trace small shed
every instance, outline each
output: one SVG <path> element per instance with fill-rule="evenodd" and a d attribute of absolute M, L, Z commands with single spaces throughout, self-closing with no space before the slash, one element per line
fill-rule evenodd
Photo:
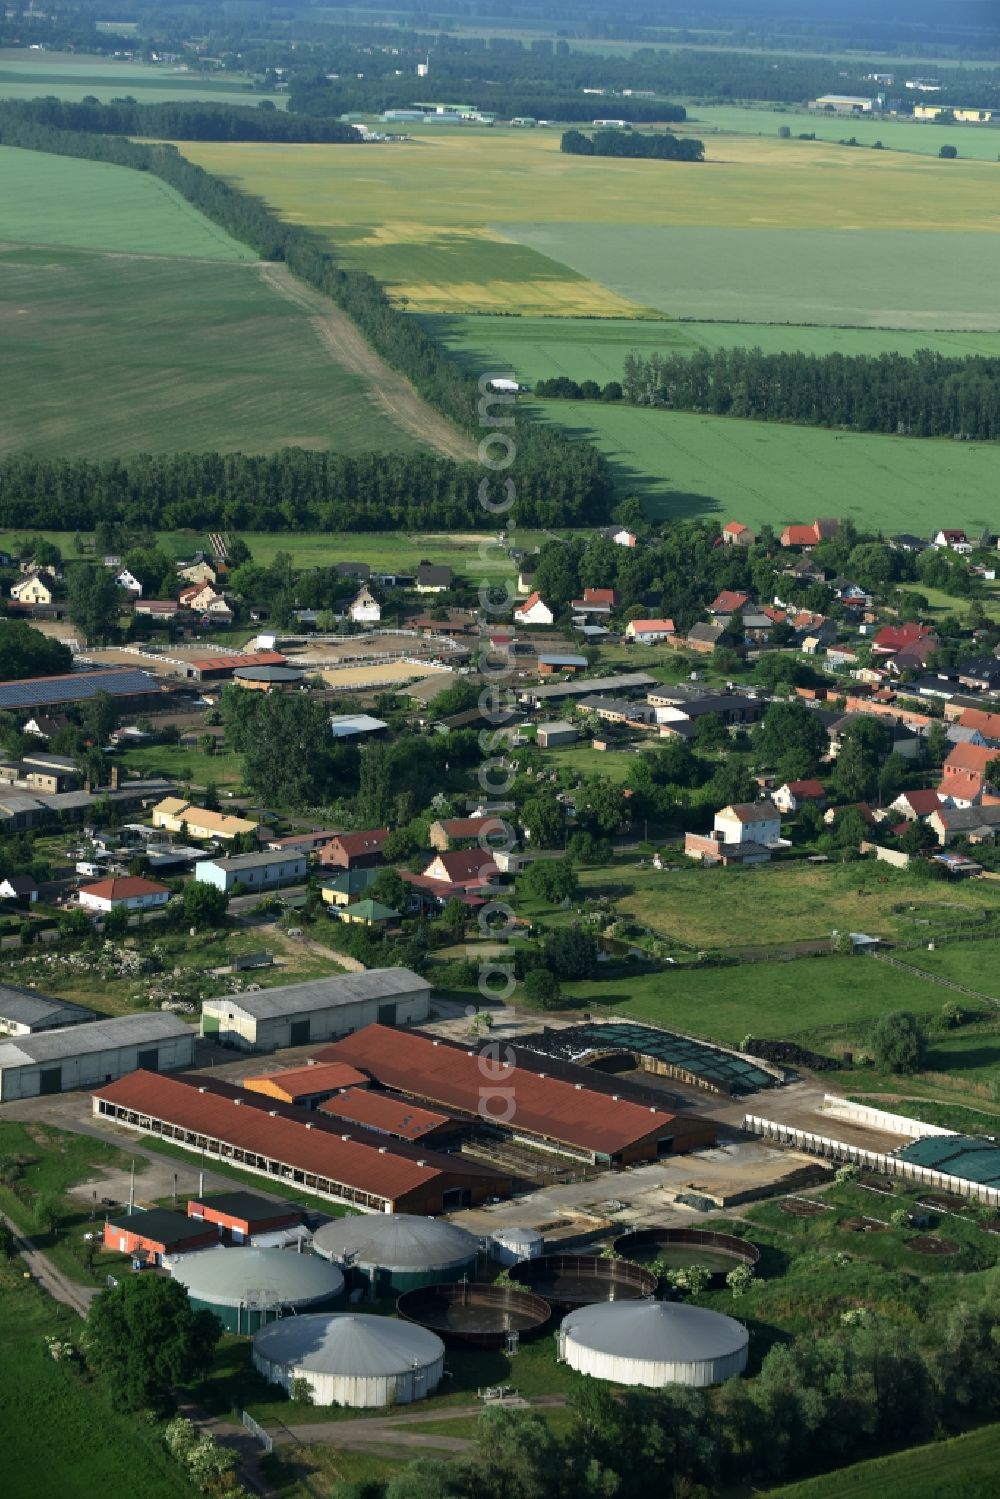
<path fill-rule="evenodd" d="M 578 731 L 571 722 L 563 720 L 556 720 L 537 725 L 536 741 L 539 748 L 553 748 L 574 743 L 578 738 Z"/>

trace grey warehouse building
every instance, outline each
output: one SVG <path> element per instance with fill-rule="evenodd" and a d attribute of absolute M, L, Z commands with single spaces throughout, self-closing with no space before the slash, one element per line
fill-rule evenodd
<path fill-rule="evenodd" d="M 17 1038 L 0 1044 L 0 1102 L 103 1085 L 136 1070 L 167 1071 L 191 1066 L 194 1059 L 195 1030 L 169 1013 L 118 1017 Z"/>
<path fill-rule="evenodd" d="M 324 978 L 253 993 L 244 993 L 203 1001 L 201 1035 L 246 1051 L 266 1051 L 335 1040 L 371 1024 L 398 1026 L 421 1023 L 429 1018 L 431 984 L 408 969 L 392 967 Z"/>
<path fill-rule="evenodd" d="M 26 1036 L 94 1021 L 96 1017 L 94 1012 L 79 1005 L 14 986 L 0 985 L 0 1035 Z"/>

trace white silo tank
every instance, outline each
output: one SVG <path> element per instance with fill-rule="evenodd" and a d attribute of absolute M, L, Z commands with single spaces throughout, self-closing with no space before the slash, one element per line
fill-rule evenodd
<path fill-rule="evenodd" d="M 643 1300 L 607 1302 L 581 1307 L 565 1316 L 557 1335 L 558 1357 L 581 1373 L 625 1385 L 659 1388 L 672 1383 L 701 1387 L 717 1384 L 743 1372 L 747 1362 L 749 1337 L 746 1327 L 731 1317 L 684 1303 Z"/>
<path fill-rule="evenodd" d="M 444 1344 L 434 1333 L 417 1325 L 371 1314 L 335 1313 L 290 1317 L 263 1328 L 253 1339 L 253 1365 L 267 1379 L 290 1391 L 297 1378 L 306 1380 L 316 1405 L 341 1405 L 356 1408 L 379 1408 L 418 1401 L 436 1389 L 443 1375 Z"/>
<path fill-rule="evenodd" d="M 534 1229 L 513 1226 L 497 1230 L 492 1236 L 491 1245 L 492 1257 L 504 1266 L 511 1266 L 525 1260 L 540 1258 L 545 1252 L 545 1235 Z"/>

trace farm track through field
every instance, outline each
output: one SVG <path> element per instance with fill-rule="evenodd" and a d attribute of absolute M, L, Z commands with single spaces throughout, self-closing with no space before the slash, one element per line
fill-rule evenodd
<path fill-rule="evenodd" d="M 260 263 L 258 267 L 262 280 L 279 295 L 306 311 L 317 335 L 342 368 L 364 380 L 369 387 L 372 401 L 398 425 L 421 442 L 447 457 L 470 462 L 475 456 L 474 443 L 430 407 L 406 378 L 391 368 L 367 342 L 352 321 L 328 299 L 296 280 L 285 267 L 271 263 Z"/>

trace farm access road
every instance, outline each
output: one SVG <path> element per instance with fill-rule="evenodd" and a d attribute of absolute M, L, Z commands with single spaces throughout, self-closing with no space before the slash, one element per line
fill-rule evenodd
<path fill-rule="evenodd" d="M 400 427 L 423 444 L 450 458 L 461 461 L 474 461 L 476 449 L 472 441 L 426 403 L 406 377 L 393 369 L 368 343 L 350 318 L 329 299 L 292 276 L 285 266 L 274 263 L 261 263 L 255 267 L 264 282 L 280 296 L 308 313 L 312 327 L 331 355 L 342 368 L 366 382 L 373 402 Z"/>

